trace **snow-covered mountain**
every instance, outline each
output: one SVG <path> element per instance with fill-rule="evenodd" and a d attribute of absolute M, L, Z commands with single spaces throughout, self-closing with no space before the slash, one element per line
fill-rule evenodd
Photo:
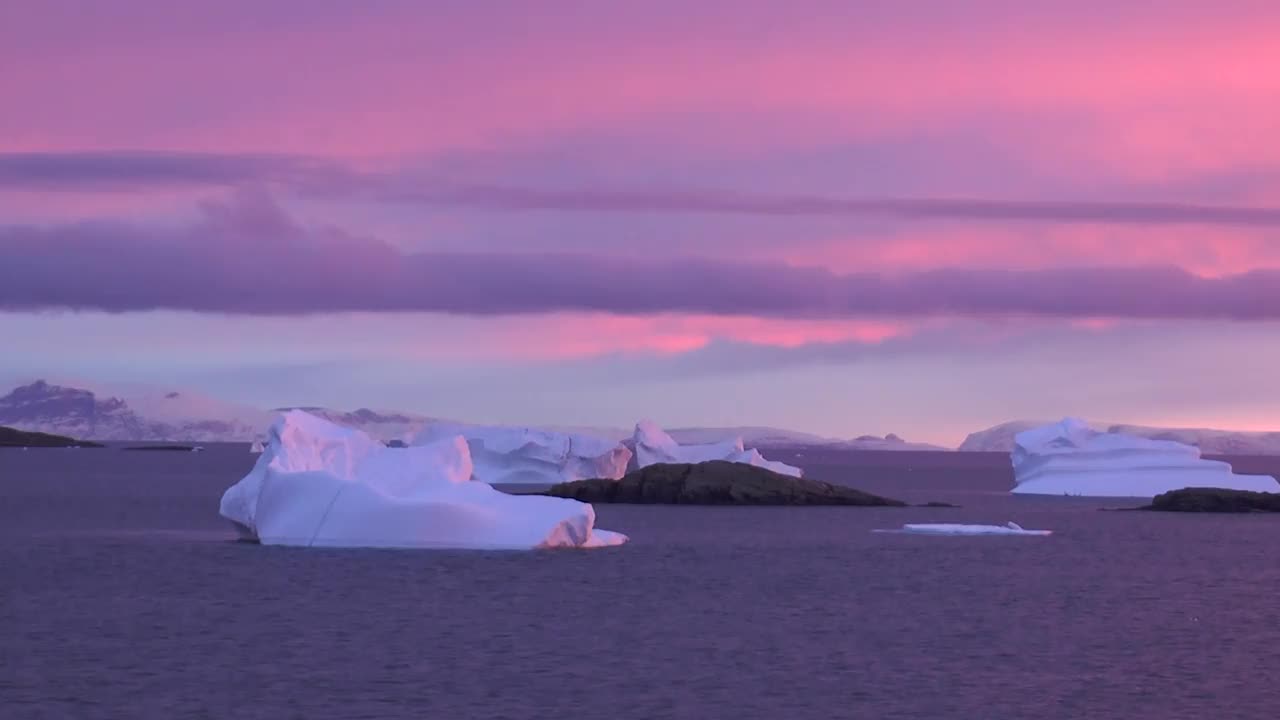
<path fill-rule="evenodd" d="M 16 388 L 0 399 L 0 425 L 31 431 L 52 433 L 88 440 L 125 441 L 206 441 L 252 439 L 269 421 L 269 413 L 179 391 L 143 391 L 128 400 L 114 395 L 100 395 L 91 390 L 58 385 L 39 380 Z"/>
<path fill-rule="evenodd" d="M 314 406 L 265 409 L 237 405 L 189 391 L 136 386 L 87 389 L 37 380 L 0 397 L 0 425 L 26 430 L 53 433 L 88 440 L 136 442 L 163 441 L 198 442 L 250 442 L 263 437 L 274 416 L 285 410 L 300 409 L 339 425 L 360 429 L 383 441 L 408 440 L 430 424 L 456 421 L 403 411 L 362 409 L 346 411 Z M 896 435 L 860 437 L 852 440 L 835 439 L 808 433 L 769 427 L 749 426 L 741 427 L 683 427 L 667 431 L 680 444 L 706 444 L 739 437 L 751 447 L 826 446 L 858 450 L 945 450 L 938 446 L 905 442 Z M 537 429 L 601 436 L 621 442 L 632 438 L 633 428 L 548 426 Z"/>
<path fill-rule="evenodd" d="M 933 451 L 948 452 L 952 449 L 932 444 L 907 441 L 892 432 L 882 437 L 867 435 L 861 436 L 852 440 L 838 442 L 838 446 L 844 449 L 859 450 L 894 451 Z"/>
<path fill-rule="evenodd" d="M 710 444 L 740 437 L 745 445 L 753 447 L 811 447 L 818 446 L 852 450 L 907 451 L 950 451 L 950 448 L 924 443 L 909 442 L 892 433 L 885 436 L 865 435 L 852 439 L 841 439 L 822 436 L 811 433 L 764 426 L 734 426 L 730 427 L 679 427 L 665 430 L 666 434 L 682 445 Z M 634 430 L 630 428 L 567 426 L 547 426 L 540 429 L 576 434 L 586 434 L 604 437 L 626 443 L 631 441 Z"/>
<path fill-rule="evenodd" d="M 40 380 L 16 388 L 0 399 L 0 425 L 25 430 L 59 434 L 86 440 L 137 442 L 165 441 L 204 442 L 250 442 L 263 436 L 274 416 L 283 409 L 265 410 L 229 403 L 187 391 L 129 388 L 127 392 L 104 392 L 60 385 Z M 333 422 L 363 430 L 383 440 L 398 439 L 414 433 L 433 419 L 420 415 L 369 410 L 341 411 L 317 407 L 302 408 Z"/>
<path fill-rule="evenodd" d="M 1170 440 L 1198 447 L 1205 454 L 1232 455 L 1280 455 L 1280 432 L 1255 432 L 1189 428 L 1170 428 L 1108 423 L 1089 422 L 1090 426 L 1098 430 L 1120 433 L 1155 440 Z M 959 451 L 1011 452 L 1014 445 L 1014 437 L 1017 433 L 1033 428 L 1050 424 L 1054 421 L 1015 420 L 970 434 L 960 446 Z"/>
<path fill-rule="evenodd" d="M 819 446 L 850 450 L 899 451 L 950 451 L 950 448 L 924 443 L 909 442 L 892 432 L 884 436 L 865 435 L 852 439 L 831 438 L 803 432 L 769 427 L 747 426 L 743 427 L 717 427 L 703 428 L 689 427 L 666 430 L 667 434 L 681 444 L 708 444 L 734 438 L 741 437 L 746 445 L 756 447 L 784 447 L 801 446 L 808 447 Z"/>

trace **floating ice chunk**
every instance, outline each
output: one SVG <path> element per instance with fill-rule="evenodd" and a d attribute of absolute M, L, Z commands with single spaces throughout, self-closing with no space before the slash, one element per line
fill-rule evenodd
<path fill-rule="evenodd" d="M 474 465 L 473 479 L 492 484 L 516 483 L 549 484 L 596 478 L 619 479 L 625 474 L 631 451 L 617 441 L 586 434 L 575 434 L 519 427 L 483 426 L 436 422 L 420 431 L 411 444 L 420 445 L 459 435 L 466 439 Z"/>
<path fill-rule="evenodd" d="M 548 547 L 596 547 L 626 543 L 626 535 L 594 529 L 595 513 L 591 505 L 563 498 L 506 495 L 483 483 L 471 482 L 472 463 L 466 439 L 457 435 L 406 449 L 390 449 L 361 431 L 344 428 L 297 410 L 281 415 L 271 427 L 268 445 L 250 473 L 223 494 L 220 511 L 244 537 L 269 545 L 428 548 L 525 549 Z"/>
<path fill-rule="evenodd" d="M 877 532 L 899 532 L 915 534 L 944 535 L 1008 535 L 1031 536 L 1046 536 L 1053 533 L 1049 530 L 1026 530 L 1016 523 L 1009 522 L 1005 525 L 995 525 L 940 523 L 904 524 L 900 530 L 882 530 Z"/>
<path fill-rule="evenodd" d="M 1167 440 L 1154 440 L 1117 433 L 1105 433 L 1094 430 L 1081 420 L 1067 417 L 1061 422 L 1027 430 L 1018 434 L 1011 457 L 1016 483 L 1013 492 L 1021 494 L 1076 495 L 1103 497 L 1153 497 L 1164 492 L 1189 487 L 1208 487 L 1280 493 L 1280 485 L 1273 477 L 1234 474 L 1229 463 L 1203 459 L 1197 447 Z"/>
<path fill-rule="evenodd" d="M 781 462 L 767 460 L 755 449 L 745 449 L 741 437 L 705 444 L 680 445 L 654 422 L 642 419 L 636 426 L 633 438 L 637 468 L 642 468 L 655 464 L 665 463 L 674 464 L 698 463 L 718 460 L 743 463 L 768 469 L 774 472 L 795 477 L 802 477 L 802 469 Z"/>

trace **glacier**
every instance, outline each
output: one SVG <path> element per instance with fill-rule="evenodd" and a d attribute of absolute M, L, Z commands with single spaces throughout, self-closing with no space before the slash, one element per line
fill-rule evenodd
<path fill-rule="evenodd" d="M 682 464 L 697 463 L 719 460 L 742 463 L 764 468 L 780 474 L 796 477 L 802 477 L 802 469 L 777 461 L 766 460 L 756 449 L 745 449 L 741 436 L 710 443 L 681 445 L 653 421 L 642 420 L 636 424 L 632 441 L 635 455 L 635 465 L 637 469 L 656 464 Z"/>
<path fill-rule="evenodd" d="M 1170 440 L 1154 440 L 1116 432 L 1099 432 L 1078 418 L 1066 418 L 1061 421 L 1017 433 L 1011 457 L 1016 482 L 1013 493 L 1020 494 L 1075 495 L 1098 497 L 1153 497 L 1167 491 L 1190 487 L 1207 487 L 1280 493 L 1280 483 L 1270 476 L 1234 474 L 1229 463 L 1202 458 L 1199 448 Z"/>
<path fill-rule="evenodd" d="M 242 538 L 268 545 L 327 547 L 356 547 L 521 550 L 556 547 L 599 547 L 626 543 L 627 535 L 594 528 L 595 513 L 592 505 L 564 498 L 507 495 L 484 483 L 471 481 L 473 465 L 467 442 L 460 434 L 401 449 L 389 448 L 363 431 L 342 427 L 298 410 L 284 413 L 270 426 L 267 446 L 249 474 L 224 492 L 219 512 L 235 526 Z"/>
<path fill-rule="evenodd" d="M 618 479 L 625 475 L 632 452 L 616 440 L 588 434 L 559 432 L 519 427 L 487 426 L 440 422 L 428 425 L 413 438 L 411 446 L 430 444 L 449 437 L 462 436 L 468 444 L 473 462 L 473 479 L 490 484 L 553 484 L 584 479 Z"/>

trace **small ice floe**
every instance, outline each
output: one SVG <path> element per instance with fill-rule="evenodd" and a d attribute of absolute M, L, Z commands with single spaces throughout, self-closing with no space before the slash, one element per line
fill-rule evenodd
<path fill-rule="evenodd" d="M 938 535 L 1003 535 L 1046 536 L 1052 534 L 1052 530 L 1028 530 L 1013 522 L 1009 522 L 1004 525 L 960 524 L 952 523 L 938 523 L 904 524 L 901 529 L 891 530 L 875 530 L 881 532 Z"/>

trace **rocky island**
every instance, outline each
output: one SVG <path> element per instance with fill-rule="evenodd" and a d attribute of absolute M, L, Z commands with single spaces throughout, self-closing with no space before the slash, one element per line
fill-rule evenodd
<path fill-rule="evenodd" d="M 73 438 L 65 436 L 39 432 L 30 432 L 8 427 L 0 426 L 0 447 L 80 447 L 99 448 L 104 446 L 98 443 L 77 440 Z"/>
<path fill-rule="evenodd" d="M 781 474 L 762 467 L 720 460 L 688 464 L 654 464 L 629 473 L 620 479 L 591 479 L 556 484 L 541 494 L 593 503 L 672 504 L 706 505 L 812 505 L 904 507 L 904 502 L 821 481 Z"/>
<path fill-rule="evenodd" d="M 1154 511 L 1183 512 L 1244 513 L 1267 512 L 1280 512 L 1280 493 L 1260 492 L 1215 488 L 1192 487 L 1166 492 L 1154 497 L 1151 504 L 1139 509 Z"/>

